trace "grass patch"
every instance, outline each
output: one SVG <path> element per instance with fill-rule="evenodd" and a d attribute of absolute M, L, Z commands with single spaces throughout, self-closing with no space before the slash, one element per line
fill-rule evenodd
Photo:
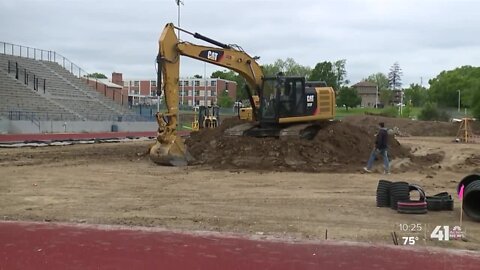
<path fill-rule="evenodd" d="M 339 108 L 336 108 L 336 118 L 341 119 L 347 116 L 353 115 L 376 114 L 389 117 L 400 117 L 398 107 L 389 106 L 381 109 L 373 108 L 351 108 L 347 110 L 343 107 Z M 413 118 L 417 119 L 420 112 L 421 108 L 417 107 L 410 107 L 406 110 L 404 106 L 403 110 L 404 114 L 402 117 L 407 118 Z M 404 113 L 407 111 L 408 115 Z"/>

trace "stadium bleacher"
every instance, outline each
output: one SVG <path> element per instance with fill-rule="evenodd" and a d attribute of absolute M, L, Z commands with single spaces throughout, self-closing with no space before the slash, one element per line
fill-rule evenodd
<path fill-rule="evenodd" d="M 0 51 L 0 115 L 6 116 L 13 120 L 23 120 L 33 118 L 40 120 L 88 120 L 93 121 L 116 120 L 122 119 L 130 121 L 141 121 L 146 119 L 128 108 L 117 103 L 93 89 L 82 80 L 63 67 L 57 62 L 14 55 Z M 40 82 L 38 88 L 32 83 L 25 84 L 26 77 L 25 72 L 29 73 L 29 81 L 35 76 Z M 21 76 L 15 77 L 16 68 L 23 72 Z"/>

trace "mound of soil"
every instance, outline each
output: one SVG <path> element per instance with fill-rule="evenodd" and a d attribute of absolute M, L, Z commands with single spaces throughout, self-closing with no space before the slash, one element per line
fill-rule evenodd
<path fill-rule="evenodd" d="M 401 134 L 416 136 L 448 136 L 455 137 L 459 129 L 460 124 L 456 122 L 423 121 L 412 120 L 403 118 L 392 118 L 380 116 L 360 115 L 346 116 L 342 121 L 347 122 L 353 125 L 368 128 L 370 132 L 374 132 L 377 128 L 379 122 L 384 122 L 386 127 L 391 129 L 398 128 Z"/>
<path fill-rule="evenodd" d="M 334 172 L 352 172 L 360 170 L 365 164 L 373 147 L 376 129 L 373 133 L 367 126 L 357 125 L 344 121 L 332 122 L 325 125 L 312 140 L 293 138 L 270 138 L 236 137 L 224 135 L 224 130 L 244 122 L 234 118 L 224 120 L 220 127 L 213 129 L 204 129 L 198 132 L 193 132 L 186 142 L 188 150 L 196 159 L 199 164 L 205 164 L 220 169 L 240 169 L 278 171 Z M 402 158 L 410 156 L 410 149 L 404 147 L 392 136 L 389 143 L 390 147 L 389 154 L 391 158 Z"/>

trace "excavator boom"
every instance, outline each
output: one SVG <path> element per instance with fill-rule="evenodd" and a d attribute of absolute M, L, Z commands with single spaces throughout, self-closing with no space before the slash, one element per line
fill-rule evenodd
<path fill-rule="evenodd" d="M 185 56 L 227 68 L 237 72 L 245 78 L 249 87 L 259 94 L 263 76 L 263 73 L 260 66 L 256 63 L 255 59 L 237 47 L 224 44 L 196 33 L 192 33 L 176 27 L 170 23 L 165 26 L 159 41 L 159 50 L 157 58 L 158 69 L 157 74 L 157 87 L 159 87 L 157 94 L 161 95 L 161 89 L 164 88 L 164 96 L 167 109 L 166 113 L 157 113 L 156 118 L 159 126 L 158 130 L 157 141 L 149 150 L 151 159 L 157 164 L 179 166 L 186 165 L 193 159 L 185 148 L 183 139 L 177 134 L 177 130 L 179 97 L 178 89 L 180 56 Z M 203 40 L 219 47 L 220 48 L 197 45 L 186 42 L 179 41 L 175 33 L 175 28 L 192 35 L 196 38 Z M 258 100 L 254 98 L 252 93 L 249 92 L 253 115 L 256 115 Z"/>
<path fill-rule="evenodd" d="M 154 145 L 150 147 L 150 157 L 156 164 L 164 165 L 183 166 L 188 164 L 192 159 L 190 154 L 186 151 L 183 139 L 177 133 L 177 124 L 178 120 L 179 104 L 178 84 L 179 78 L 179 55 L 176 48 L 178 40 L 173 30 L 166 28 L 162 33 L 159 44 L 159 50 L 157 58 L 158 69 L 157 74 L 157 94 L 161 96 L 161 88 L 166 89 L 164 97 L 167 109 L 166 113 L 157 112 L 156 117 L 158 125 L 157 141 Z"/>

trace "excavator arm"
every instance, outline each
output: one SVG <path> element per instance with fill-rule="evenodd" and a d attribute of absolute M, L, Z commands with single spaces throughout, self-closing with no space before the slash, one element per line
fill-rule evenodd
<path fill-rule="evenodd" d="M 185 148 L 183 140 L 177 133 L 177 118 L 179 110 L 179 78 L 180 56 L 185 56 L 216 65 L 235 71 L 244 77 L 250 88 L 247 90 L 251 105 L 254 119 L 256 118 L 258 105 L 258 98 L 256 101 L 250 89 L 254 89 L 256 95 L 262 96 L 261 90 L 263 74 L 262 70 L 255 58 L 250 56 L 238 47 L 221 43 L 196 33 L 192 33 L 179 28 L 170 23 L 165 26 L 159 41 L 159 50 L 157 58 L 158 67 L 157 78 L 158 95 L 161 95 L 161 88 L 165 92 L 164 96 L 167 109 L 166 113 L 157 113 L 158 131 L 157 142 L 150 149 L 150 156 L 153 161 L 158 164 L 179 166 L 186 165 L 193 159 Z M 179 41 L 175 33 L 175 29 L 182 31 L 204 41 L 208 42 L 219 47 L 212 47 L 197 45 L 187 42 L 183 42 Z"/>

